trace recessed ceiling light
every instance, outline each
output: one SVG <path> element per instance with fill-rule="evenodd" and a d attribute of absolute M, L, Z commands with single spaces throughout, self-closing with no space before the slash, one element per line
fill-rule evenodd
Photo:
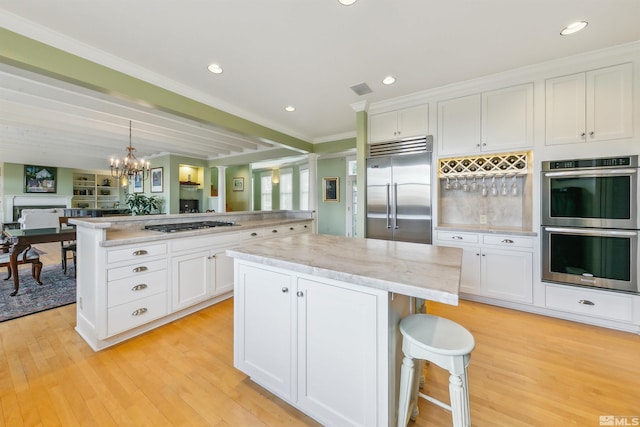
<path fill-rule="evenodd" d="M 586 21 L 579 21 L 571 24 L 564 28 L 560 33 L 560 35 L 569 35 L 577 32 L 585 28 L 588 24 Z"/>
<path fill-rule="evenodd" d="M 285 111 L 290 112 L 292 112 L 296 110 L 297 109 L 293 106 L 290 105 L 285 107 Z"/>
<path fill-rule="evenodd" d="M 386 76 L 382 81 L 383 84 L 385 85 L 389 85 L 394 84 L 396 80 L 395 77 L 391 76 Z"/>
<path fill-rule="evenodd" d="M 209 71 L 215 74 L 219 74 L 223 72 L 222 68 L 217 64 L 211 64 L 207 67 Z"/>
<path fill-rule="evenodd" d="M 340 4 L 347 6 L 354 4 L 357 1 L 355 0 L 338 0 Z"/>

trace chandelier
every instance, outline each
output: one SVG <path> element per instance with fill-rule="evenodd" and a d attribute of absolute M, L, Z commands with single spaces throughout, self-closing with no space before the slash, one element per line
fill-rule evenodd
<path fill-rule="evenodd" d="M 135 149 L 132 145 L 131 138 L 131 120 L 129 126 L 129 147 L 127 147 L 127 155 L 122 159 L 111 158 L 110 162 L 111 176 L 119 180 L 123 178 L 127 177 L 129 181 L 139 176 L 144 180 L 148 179 L 149 175 L 150 162 L 142 160 L 138 161 L 134 154 Z"/>

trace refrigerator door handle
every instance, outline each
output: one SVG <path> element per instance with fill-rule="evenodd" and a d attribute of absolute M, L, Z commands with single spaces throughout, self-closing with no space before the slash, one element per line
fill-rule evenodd
<path fill-rule="evenodd" d="M 398 229 L 399 228 L 397 224 L 398 205 L 397 200 L 397 194 L 398 184 L 394 182 L 394 189 L 393 193 L 394 203 L 394 212 L 393 216 L 394 222 L 394 229 Z"/>
<path fill-rule="evenodd" d="M 387 183 L 386 186 L 386 225 L 387 229 L 391 229 L 390 220 L 390 184 Z"/>

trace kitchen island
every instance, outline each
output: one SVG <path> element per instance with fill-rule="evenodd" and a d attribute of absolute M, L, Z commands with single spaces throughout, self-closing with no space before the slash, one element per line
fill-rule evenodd
<path fill-rule="evenodd" d="M 395 426 L 401 354 L 401 336 L 398 330 L 398 322 L 413 310 L 415 297 L 457 306 L 461 259 L 461 249 L 412 243 L 306 234 L 244 245 L 228 250 L 227 254 L 235 259 L 234 308 L 234 365 L 256 382 L 324 425 L 341 426 Z"/>
<path fill-rule="evenodd" d="M 309 233 L 314 230 L 314 214 L 310 211 L 272 211 L 192 214 L 128 216 L 85 218 L 71 218 L 69 222 L 76 226 L 77 250 L 77 313 L 76 330 L 91 347 L 96 351 L 118 343 L 233 296 L 233 261 L 224 251 L 242 243 L 272 239 L 281 236 Z M 168 226 L 165 231 L 149 230 L 144 227 Z M 188 223 L 195 226 L 184 228 Z"/>

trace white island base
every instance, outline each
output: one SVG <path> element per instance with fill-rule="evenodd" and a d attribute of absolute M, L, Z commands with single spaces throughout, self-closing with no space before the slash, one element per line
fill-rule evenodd
<path fill-rule="evenodd" d="M 413 296 L 457 305 L 457 282 L 459 278 L 460 251 L 415 244 L 312 235 L 293 238 L 276 239 L 264 244 L 245 246 L 227 251 L 235 260 L 234 303 L 234 365 L 257 383 L 324 425 L 337 426 L 395 426 L 401 356 L 401 336 L 398 330 L 398 322 L 410 313 Z M 402 288 L 404 295 L 396 293 L 396 287 Z"/>

